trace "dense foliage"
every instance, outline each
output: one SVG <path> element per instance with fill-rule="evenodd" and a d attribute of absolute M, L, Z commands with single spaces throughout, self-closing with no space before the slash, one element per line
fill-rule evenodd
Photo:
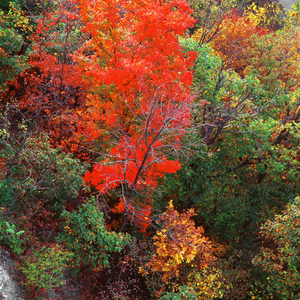
<path fill-rule="evenodd" d="M 299 223 L 300 117 L 300 1 L 287 11 L 276 1 L 160 0 L 62 0 L 54 1 L 34 0 L 5 2 L 0 0 L 0 244 L 12 254 L 18 265 L 25 299 L 50 299 L 53 292 L 63 299 L 73 299 L 80 295 L 81 299 L 285 299 L 300 299 Z"/>

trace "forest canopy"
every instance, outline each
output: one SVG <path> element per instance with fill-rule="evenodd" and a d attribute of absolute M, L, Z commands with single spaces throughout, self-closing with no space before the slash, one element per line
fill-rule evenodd
<path fill-rule="evenodd" d="M 300 295 L 300 201 L 300 151 L 300 2 L 296 2 L 290 10 L 285 10 L 278 1 L 205 0 L 56 0 L 0 0 L 0 246 L 12 254 L 20 271 L 18 277 L 25 299 L 50 299 L 53 292 L 65 299 L 235 299 L 280 300 L 299 299 Z"/>

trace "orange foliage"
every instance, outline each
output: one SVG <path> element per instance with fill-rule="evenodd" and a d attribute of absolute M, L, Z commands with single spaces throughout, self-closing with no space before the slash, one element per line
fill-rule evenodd
<path fill-rule="evenodd" d="M 259 38 L 253 38 L 252 42 L 253 46 L 249 54 L 248 60 L 250 65 L 258 71 L 263 81 L 274 88 L 278 84 L 283 83 L 283 87 L 287 90 L 290 89 L 294 91 L 299 87 L 298 81 L 300 73 L 299 70 L 300 57 L 299 53 L 300 49 L 300 38 L 299 29 L 291 27 L 292 28 L 286 27 L 285 29 Z"/>
<path fill-rule="evenodd" d="M 191 217 L 195 214 L 193 210 L 188 211 L 180 214 L 175 210 L 171 202 L 168 207 L 167 211 L 161 216 L 162 225 L 162 229 L 155 234 L 154 239 L 154 244 L 156 248 L 156 253 L 151 258 L 147 266 L 152 272 L 155 271 L 163 273 L 162 280 L 165 282 L 169 282 L 174 277 L 180 277 L 180 271 L 187 265 L 195 267 L 196 266 L 198 270 L 203 270 L 215 260 L 212 245 L 204 235 L 204 229 L 201 227 L 196 227 Z M 141 271 L 145 273 L 146 269 Z"/>
<path fill-rule="evenodd" d="M 250 20 L 247 16 L 241 16 L 236 13 L 236 14 L 229 17 L 223 21 L 222 31 L 217 35 L 213 41 L 212 45 L 218 55 L 221 57 L 225 64 L 226 68 L 231 68 L 240 74 L 244 75 L 243 73 L 248 64 L 246 60 L 250 49 L 252 48 L 250 37 L 256 34 L 259 35 L 264 35 L 269 31 L 265 28 L 256 26 L 254 22 Z M 197 39 L 197 34 L 195 34 L 195 38 Z"/>

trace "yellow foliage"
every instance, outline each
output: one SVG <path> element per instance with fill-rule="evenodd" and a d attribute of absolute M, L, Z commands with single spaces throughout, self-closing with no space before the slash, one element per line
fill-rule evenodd
<path fill-rule="evenodd" d="M 276 3 L 271 3 L 267 4 L 262 7 L 258 6 L 254 3 L 247 8 L 247 9 L 244 14 L 248 19 L 250 22 L 256 26 L 271 27 L 275 27 L 276 23 L 280 22 L 280 15 L 282 14 L 282 10 L 279 5 L 274 4 Z"/>
<path fill-rule="evenodd" d="M 196 227 L 193 220 L 190 218 L 195 214 L 193 209 L 180 214 L 174 209 L 174 207 L 171 201 L 166 212 L 161 217 L 163 229 L 157 231 L 155 236 L 153 237 L 156 253 L 151 258 L 146 267 L 154 271 L 163 273 L 162 280 L 167 283 L 174 276 L 178 276 L 181 269 L 192 264 L 197 266 L 199 270 L 204 269 L 216 259 L 213 255 L 212 243 L 204 235 L 204 229 L 201 227 Z"/>
<path fill-rule="evenodd" d="M 285 25 L 286 26 L 294 27 L 295 26 L 299 26 L 300 24 L 300 11 L 299 9 L 300 5 L 298 2 L 297 5 L 293 5 L 291 10 L 288 10 L 286 14 Z"/>
<path fill-rule="evenodd" d="M 218 298 L 222 298 L 224 292 L 224 288 L 222 271 L 213 267 L 211 268 L 207 268 L 202 271 L 196 270 L 190 273 L 188 277 L 188 285 L 193 286 L 194 289 L 199 299 L 204 300 L 208 300 Z"/>

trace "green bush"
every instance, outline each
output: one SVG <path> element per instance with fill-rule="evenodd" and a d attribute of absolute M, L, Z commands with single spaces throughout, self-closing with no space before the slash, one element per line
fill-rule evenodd
<path fill-rule="evenodd" d="M 287 205 L 286 209 L 282 214 L 275 216 L 274 220 L 268 220 L 261 228 L 261 234 L 264 238 L 264 242 L 259 254 L 253 259 L 253 265 L 260 269 L 261 276 L 256 279 L 253 290 L 253 299 L 268 299 L 275 298 L 279 300 L 288 300 L 299 299 L 300 295 L 300 246 L 300 197 L 296 197 L 295 201 Z"/>
<path fill-rule="evenodd" d="M 67 248 L 70 252 L 74 253 L 73 262 L 76 267 L 79 267 L 83 265 L 89 265 L 95 269 L 99 269 L 109 266 L 109 261 L 110 253 L 115 252 L 120 252 L 124 246 L 130 242 L 130 236 L 119 233 L 109 231 L 104 225 L 103 214 L 98 208 L 94 199 L 93 199 L 79 207 L 78 211 L 69 212 L 65 212 L 61 215 L 65 218 L 64 230 L 59 239 L 60 241 L 65 243 Z"/>
<path fill-rule="evenodd" d="M 22 198 L 23 203 L 30 207 L 40 200 L 50 207 L 51 211 L 59 214 L 65 209 L 65 201 L 76 198 L 80 189 L 85 186 L 82 176 L 87 171 L 87 165 L 72 157 L 72 155 L 64 153 L 60 148 L 53 149 L 47 141 L 47 136 L 42 136 L 37 138 L 33 137 L 27 138 L 23 148 L 12 165 L 7 164 L 0 172 L 0 196 L 0 203 L 4 206 L 11 206 L 18 203 L 16 200 Z M 18 149 L 13 143 L 9 143 L 9 137 L 3 137 L 0 141 L 3 151 L 0 150 L 0 157 L 8 162 L 12 161 Z M 1 171 L 3 172 L 1 177 Z"/>
<path fill-rule="evenodd" d="M 169 292 L 160 297 L 161 300 L 193 300 L 198 299 L 198 298 L 197 294 L 193 288 L 194 287 L 187 286 L 183 286 L 179 287 L 179 292 Z"/>
<path fill-rule="evenodd" d="M 24 248 L 23 247 L 23 242 L 21 236 L 24 232 L 25 231 L 19 231 L 14 224 L 10 224 L 9 222 L 5 221 L 0 217 L 0 238 L 1 244 L 5 245 L 10 247 L 11 250 L 14 254 L 19 255 L 23 252 Z"/>
<path fill-rule="evenodd" d="M 25 256 L 21 261 L 20 269 L 26 277 L 26 281 L 25 286 L 34 286 L 39 289 L 43 289 L 47 290 L 53 288 L 62 286 L 65 284 L 64 277 L 64 272 L 67 266 L 69 260 L 73 255 L 58 245 L 52 245 L 54 246 L 47 247 L 45 246 L 30 253 Z"/>
<path fill-rule="evenodd" d="M 0 0 L 0 88 L 0 92 L 6 89 L 6 82 L 9 80 L 13 80 L 15 76 L 19 74 L 26 68 L 26 64 L 27 58 L 23 55 L 17 55 L 25 41 L 24 37 L 30 29 L 29 18 L 23 15 L 23 13 L 18 5 L 11 3 L 9 6 L 8 3 L 3 3 L 3 0 Z M 6 13 L 3 11 L 1 9 L 5 9 L 9 11 Z"/>

